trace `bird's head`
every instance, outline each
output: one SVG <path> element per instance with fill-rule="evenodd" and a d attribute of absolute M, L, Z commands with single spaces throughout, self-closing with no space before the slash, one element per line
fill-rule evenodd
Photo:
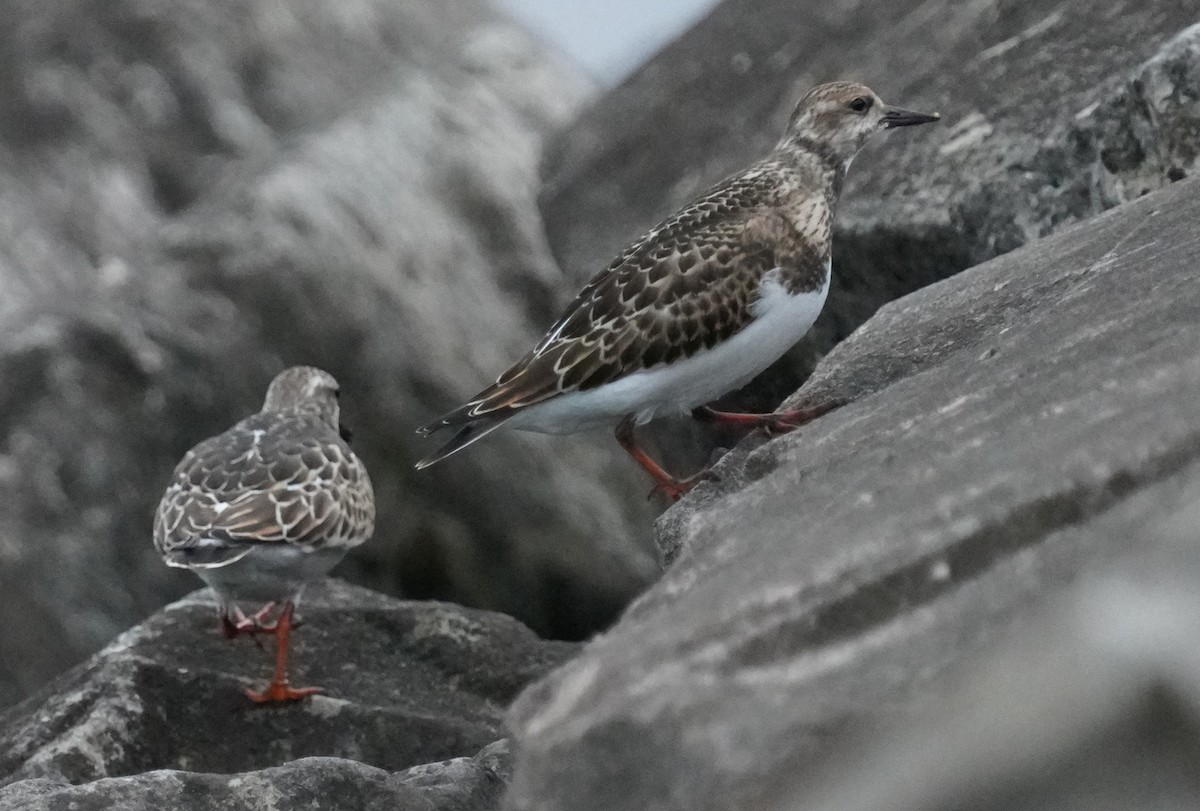
<path fill-rule="evenodd" d="M 306 366 L 293 366 L 278 373 L 269 386 L 263 405 L 263 412 L 303 411 L 315 414 L 337 431 L 339 424 L 339 385 L 332 375 L 318 368 Z"/>
<path fill-rule="evenodd" d="M 822 159 L 844 168 L 873 135 L 885 129 L 922 124 L 939 120 L 940 115 L 915 112 L 887 105 L 868 87 L 860 83 L 840 81 L 815 86 L 798 102 L 789 121 L 783 142 L 816 152 Z"/>

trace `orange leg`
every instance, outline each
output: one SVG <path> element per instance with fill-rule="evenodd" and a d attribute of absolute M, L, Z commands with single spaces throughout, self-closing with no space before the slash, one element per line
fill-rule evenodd
<path fill-rule="evenodd" d="M 671 475 L 637 444 L 634 434 L 634 420 L 631 414 L 620 421 L 614 435 L 622 447 L 655 481 L 655 485 L 650 494 L 661 492 L 673 501 L 677 501 L 707 475 L 707 470 L 703 470 L 693 476 L 680 480 Z"/>
<path fill-rule="evenodd" d="M 273 679 L 264 691 L 260 693 L 247 689 L 245 693 L 250 700 L 256 703 L 268 703 L 294 701 L 321 692 L 321 688 L 293 688 L 289 686 L 287 670 L 289 635 L 293 622 L 294 605 L 289 601 L 284 604 L 284 608 L 274 626 L 277 644 L 275 673 Z"/>
<path fill-rule="evenodd" d="M 772 433 L 785 433 L 801 426 L 836 408 L 837 403 L 763 414 L 750 414 L 719 411 L 706 406 L 693 410 L 692 415 L 698 420 L 733 426 L 740 426 L 752 429 L 763 428 Z"/>

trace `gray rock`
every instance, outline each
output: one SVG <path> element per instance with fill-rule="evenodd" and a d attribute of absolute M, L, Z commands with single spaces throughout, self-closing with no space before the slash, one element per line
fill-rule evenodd
<path fill-rule="evenodd" d="M 890 102 L 943 113 L 943 124 L 877 139 L 851 169 L 835 233 L 833 284 L 826 309 L 806 340 L 731 403 L 768 410 L 799 385 L 821 356 L 888 301 L 1196 171 L 1199 78 L 1196 73 L 1197 28 L 1195 4 L 1186 0 L 1112 4 L 1100 12 L 1087 0 L 999 0 L 989 3 L 913 0 L 867 4 L 843 0 L 815 4 L 772 0 L 727 0 L 584 114 L 552 146 L 542 204 L 549 239 L 564 270 L 577 282 L 604 266 L 630 240 L 705 187 L 763 154 L 774 144 L 798 95 L 814 83 L 842 77 L 864 80 Z"/>
<path fill-rule="evenodd" d="M 207 591 L 197 592 L 122 635 L 106 649 L 0 717 L 0 807 L 121 807 L 252 808 L 259 799 L 275 796 L 289 807 L 375 807 L 386 800 L 405 808 L 495 808 L 509 774 L 507 745 L 493 743 L 503 736 L 502 712 L 521 688 L 569 658 L 575 645 L 543 641 L 511 617 L 439 603 L 402 602 L 334 581 L 306 596 L 302 611 L 304 624 L 294 635 L 293 683 L 321 685 L 326 693 L 290 705 L 253 706 L 240 692 L 269 678 L 273 654 L 247 639 L 223 640 L 216 631 L 215 605 Z"/>
<path fill-rule="evenodd" d="M 168 601 L 195 587 L 194 579 L 164 569 L 149 545 L 150 516 L 173 465 L 188 447 L 258 408 L 270 374 L 289 363 L 315 363 L 331 370 L 345 386 L 347 420 L 375 480 L 380 507 L 377 536 L 342 566 L 343 575 L 393 593 L 442 597 L 515 614 L 547 634 L 578 637 L 607 622 L 655 572 L 642 482 L 613 448 L 502 437 L 420 476 L 410 466 L 430 448 L 412 430 L 490 379 L 552 317 L 558 274 L 541 233 L 535 199 L 541 139 L 571 116 L 591 89 L 518 29 L 475 0 L 296 2 L 205 3 L 53 0 L 4 6 L 0 40 L 0 480 L 0 706 L 8 705 Z"/>
<path fill-rule="evenodd" d="M 1081 575 L 1136 548 L 1139 558 L 1157 554 L 1158 535 L 1133 531 L 1148 517 L 1192 508 L 1200 484 L 1200 290 L 1193 273 L 1199 259 L 1200 181 L 1185 181 L 892 303 L 827 356 L 796 401 L 850 403 L 793 434 L 733 454 L 718 468 L 719 482 L 703 484 L 659 522 L 660 544 L 675 563 L 614 627 L 563 668 L 522 694 L 511 715 L 518 758 L 509 808 L 566 809 L 585 796 L 593 809 L 756 808 L 755 798 L 776 781 L 807 787 L 838 764 L 848 740 L 880 723 L 902 726 L 926 717 L 973 657 L 991 650 L 999 638 L 1042 624 L 1034 607 L 1058 596 Z M 1104 706 L 1102 690 L 1086 711 L 1121 724 L 1149 723 L 1139 709 Z M 997 697 L 996 713 L 1022 711 L 1013 690 Z M 986 746 L 972 750 L 976 776 L 988 773 Z M 1171 704 L 1161 729 L 1170 730 L 1182 710 Z M 1156 669 L 1149 664 L 1136 689 L 1145 693 Z M 1053 715 L 1032 736 L 1051 735 Z M 1169 651 L 1146 639 L 1154 656 L 1169 656 Z M 1115 742 L 1096 758 L 1125 751 Z M 1100 628 L 1117 621 L 1111 614 L 1099 614 Z M 786 792 L 775 808 L 801 798 Z M 1046 690 L 1071 691 L 1061 680 Z M 1105 523 L 1124 509 L 1125 521 Z"/>
<path fill-rule="evenodd" d="M 398 811 L 488 811 L 499 808 L 504 783 L 487 763 L 491 746 L 473 758 L 457 758 L 393 773 L 349 760 L 329 757 L 310 757 L 255 772 L 232 774 L 199 773 L 174 770 L 158 770 L 139 775 L 102 779 L 75 787 L 44 778 L 25 780 L 0 789 L 0 806 L 11 811 L 26 809 L 68 809 L 78 811 L 118 808 L 130 811 L 157 811 L 167 808 L 201 811 L 252 811 L 266 807 L 320 810 L 338 808 Z"/>
<path fill-rule="evenodd" d="M 801 785 L 782 771 L 778 782 L 764 784 L 752 807 L 769 809 L 934 809 L 952 807 L 979 809 L 1188 809 L 1200 804 L 1200 790 L 1194 778 L 1194 728 L 1200 716 L 1200 624 L 1200 559 L 1195 542 L 1200 519 L 1200 468 L 1193 464 L 1179 473 L 1143 489 L 1095 519 L 1046 539 L 1045 547 L 1101 543 L 1119 551 L 1119 562 L 1089 577 L 1066 599 L 1056 599 L 983 661 L 963 674 L 951 690 L 916 708 L 906 724 L 864 735 L 836 759 L 819 785 Z"/>

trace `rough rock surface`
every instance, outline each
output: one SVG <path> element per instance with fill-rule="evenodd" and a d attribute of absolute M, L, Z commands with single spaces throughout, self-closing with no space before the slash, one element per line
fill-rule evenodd
<path fill-rule="evenodd" d="M 817 784 L 799 785 L 790 773 L 763 784 L 752 805 L 764 811 L 854 811 L 885 808 L 901 811 L 931 811 L 953 807 L 995 811 L 1018 808 L 1036 811 L 1070 808 L 1110 811 L 1133 808 L 1190 809 L 1200 804 L 1195 728 L 1200 721 L 1200 625 L 1200 564 L 1196 545 L 1200 514 L 1200 469 L 1193 465 L 1178 475 L 1148 487 L 1084 529 L 1121 551 L 1121 562 L 1087 578 L 1069 598 L 1051 601 L 1016 639 L 1009 640 L 961 679 L 962 685 L 914 710 L 912 723 L 867 737 L 837 760 Z M 1092 542 L 1069 530 L 1049 542 L 1067 545 Z"/>
<path fill-rule="evenodd" d="M 160 565 L 149 544 L 150 517 L 172 466 L 189 446 L 258 408 L 270 376 L 286 363 L 319 363 L 343 382 L 348 422 L 375 481 L 380 509 L 377 535 L 340 572 L 384 591 L 445 598 L 513 613 L 548 635 L 578 636 L 606 623 L 655 572 L 642 482 L 613 448 L 500 437 L 420 476 L 410 466 L 430 449 L 412 430 L 491 378 L 552 316 L 559 275 L 542 236 L 535 198 L 542 138 L 571 117 L 590 89 L 521 31 L 474 0 L 195 3 L 184 0 L 5 2 L 0 7 L 0 258 L 0 518 L 0 706 L 9 704 L 196 583 Z"/>
<path fill-rule="evenodd" d="M 542 208 L 549 239 L 565 271 L 578 281 L 602 267 L 632 238 L 709 184 L 761 156 L 774 145 L 799 94 L 815 83 L 837 78 L 863 79 L 890 102 L 943 113 L 943 123 L 881 137 L 856 160 L 848 179 L 834 239 L 834 278 L 829 302 L 809 338 L 747 391 L 742 404 L 768 409 L 797 387 L 819 357 L 888 301 L 1198 170 L 1200 28 L 1179 33 L 1198 20 L 1193 0 L 1117 1 L 1098 9 L 1090 0 L 1001 0 L 965 3 L 952 0 L 796 3 L 791 0 L 728 0 L 581 116 L 555 143 L 547 162 Z"/>
<path fill-rule="evenodd" d="M 256 707 L 243 697 L 241 688 L 261 686 L 269 677 L 273 649 L 259 650 L 251 639 L 223 640 L 216 631 L 215 606 L 206 590 L 177 602 L 114 641 L 106 649 L 0 717 L 0 808 L 37 800 L 55 807 L 173 808 L 182 795 L 197 800 L 187 808 L 257 807 L 256 800 L 274 795 L 288 807 L 375 807 L 387 800 L 403 808 L 495 808 L 509 772 L 502 715 L 519 689 L 569 658 L 576 645 L 543 641 L 511 617 L 439 603 L 402 602 L 331 580 L 305 597 L 302 627 L 295 633 L 293 683 L 325 687 L 326 694 L 285 706 Z M 242 805 L 221 805 L 232 797 Z"/>
<path fill-rule="evenodd" d="M 1200 291 L 1194 271 L 1200 261 L 1200 178 L 1180 183 L 890 304 L 827 356 L 796 400 L 849 403 L 796 433 L 730 454 L 718 468 L 719 482 L 703 484 L 659 521 L 659 539 L 673 565 L 609 633 L 519 699 L 512 716 L 518 760 L 509 807 L 566 810 L 581 795 L 596 809 L 734 808 L 798 806 L 821 772 L 838 767 L 847 741 L 882 721 L 901 729 L 953 711 L 943 699 L 973 656 L 992 649 L 998 639 L 1047 624 L 1036 610 L 1093 569 L 1126 555 L 1138 566 L 1180 540 L 1157 529 L 1156 519 L 1195 511 L 1200 489 Z M 1090 774 L 1127 775 L 1138 766 L 1117 763 L 1136 741 L 1107 737 L 1105 730 L 1135 730 L 1142 738 L 1196 724 L 1195 685 L 1197 580 L 1184 595 L 1153 597 L 1147 585 L 1080 603 L 1089 613 L 1071 646 L 1042 641 L 1054 659 L 1011 658 L 1011 678 L 1038 681 L 1038 702 L 1069 696 L 1079 704 L 1042 715 L 1012 686 L 977 710 L 989 719 L 1020 711 L 1030 745 L 1062 753 L 1053 775 L 1068 775 L 1071 756 L 1087 762 Z M 1012 789 L 1065 790 L 1066 783 L 1035 784 L 1045 763 L 1022 757 L 1023 740 L 1006 727 L 978 727 L 967 700 L 946 724 L 956 735 L 929 745 L 939 757 L 961 741 L 962 777 L 995 807 L 1010 807 L 985 792 L 993 776 Z M 935 772 L 941 782 L 891 808 L 945 808 L 933 798 L 953 796 L 959 772 L 937 759 L 899 766 L 888 766 L 914 793 Z M 1166 770 L 1196 749 L 1169 735 L 1141 757 Z M 1103 660 L 1107 670 L 1081 677 L 1072 657 Z M 1159 637 L 1149 632 L 1163 612 L 1172 615 Z M 1186 547 L 1195 547 L 1196 525 L 1184 522 Z M 1079 726 L 1055 726 L 1065 714 L 1079 717 Z M 778 781 L 802 791 L 771 795 Z M 829 808 L 881 807 L 830 802 Z"/>
<path fill-rule="evenodd" d="M 0 806 L 8 811 L 31 811 L 39 809 L 150 811 L 185 808 L 196 811 L 256 811 L 263 808 L 284 808 L 297 811 L 324 811 L 331 808 L 362 809 L 369 811 L 488 811 L 499 808 L 504 785 L 502 759 L 508 756 L 503 742 L 484 748 L 475 758 L 457 758 L 393 773 L 346 759 L 323 757 L 302 758 L 282 765 L 248 773 L 220 774 L 160 770 L 129 777 L 103 779 L 76 786 L 49 779 L 31 779 L 0 788 Z"/>

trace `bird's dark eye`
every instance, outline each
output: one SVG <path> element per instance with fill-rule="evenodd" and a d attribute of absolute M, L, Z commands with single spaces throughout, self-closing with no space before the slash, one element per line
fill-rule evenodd
<path fill-rule="evenodd" d="M 340 389 L 333 389 L 334 398 L 340 400 Z"/>
<path fill-rule="evenodd" d="M 857 97 L 849 103 L 849 108 L 856 113 L 864 113 L 872 106 L 872 100 L 867 97 Z"/>

